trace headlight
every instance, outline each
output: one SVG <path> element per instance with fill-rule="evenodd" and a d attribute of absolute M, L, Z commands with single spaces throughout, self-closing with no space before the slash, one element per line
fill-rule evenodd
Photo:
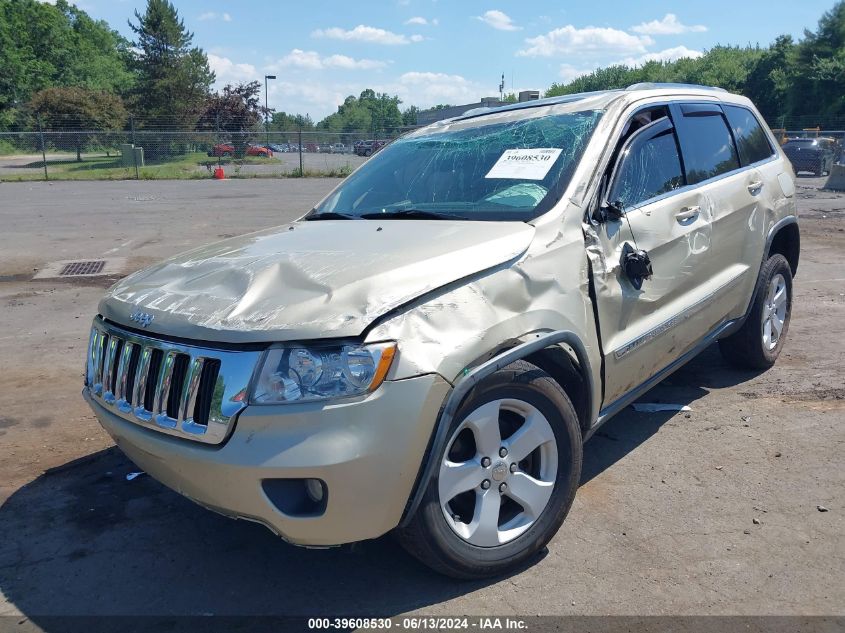
<path fill-rule="evenodd" d="M 357 396 L 374 391 L 383 381 L 389 369 L 396 350 L 396 343 L 390 342 L 359 346 L 349 345 L 330 347 L 293 347 L 273 348 L 267 351 L 250 399 L 250 404 L 274 404 L 320 400 Z"/>

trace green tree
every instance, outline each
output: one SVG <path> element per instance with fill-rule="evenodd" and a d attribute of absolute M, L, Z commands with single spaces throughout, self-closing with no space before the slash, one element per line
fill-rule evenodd
<path fill-rule="evenodd" d="M 16 120 L 21 122 L 20 107 L 28 102 L 37 91 L 54 86 L 77 86 L 94 90 L 124 94 L 131 88 L 134 78 L 129 66 L 128 42 L 104 22 L 94 20 L 83 11 L 63 0 L 57 0 L 54 5 L 34 0 L 0 0 L 0 126 L 7 126 Z"/>
<path fill-rule="evenodd" d="M 402 112 L 402 122 L 403 126 L 417 126 L 417 116 L 420 110 L 417 106 L 412 105 L 408 108 Z"/>
<path fill-rule="evenodd" d="M 226 85 L 221 93 L 215 93 L 208 98 L 204 111 L 198 124 L 198 129 L 220 131 L 232 141 L 236 157 L 241 158 L 245 155 L 250 135 L 257 131 L 262 120 L 270 111 L 261 104 L 260 94 L 262 88 L 259 80 L 244 84 Z"/>
<path fill-rule="evenodd" d="M 215 76 L 210 69 L 206 55 L 201 48 L 192 47 L 193 34 L 187 30 L 174 5 L 167 0 L 149 0 L 144 15 L 135 10 L 136 25 L 129 21 L 129 26 L 136 35 L 134 60 L 138 75 L 133 104 L 138 113 L 160 126 L 165 121 L 175 126 L 193 127 L 198 117 L 202 112 Z"/>
<path fill-rule="evenodd" d="M 81 156 L 84 146 L 100 132 L 120 130 L 126 121 L 127 114 L 121 99 L 116 95 L 101 91 L 78 87 L 54 87 L 44 89 L 36 93 L 29 104 L 31 109 L 40 116 L 48 127 L 58 131 L 56 135 L 51 135 L 51 141 L 60 149 L 75 148 L 78 161 L 82 161 Z"/>
<path fill-rule="evenodd" d="M 276 112 L 271 115 L 269 126 L 270 131 L 283 132 L 298 131 L 301 127 L 303 131 L 312 131 L 314 128 L 314 123 L 309 115 L 294 114 L 290 114 L 283 112 Z"/>
<path fill-rule="evenodd" d="M 776 127 L 783 127 L 782 122 L 789 110 L 789 93 L 795 81 L 795 62 L 796 46 L 791 36 L 782 35 L 763 53 L 748 75 L 743 93 L 751 99 L 769 123 Z"/>
<path fill-rule="evenodd" d="M 398 96 L 391 96 L 385 93 L 377 93 L 371 89 L 364 89 L 357 98 L 350 94 L 339 107 L 337 112 L 330 115 L 317 124 L 317 129 L 331 132 L 359 136 L 363 135 L 377 137 L 396 134 L 403 124 L 403 116 L 399 109 L 401 102 Z"/>
<path fill-rule="evenodd" d="M 803 40 L 799 43 L 796 54 L 794 84 L 789 96 L 790 104 L 790 114 L 794 116 L 808 115 L 813 112 L 818 114 L 816 121 L 806 118 L 804 124 L 815 125 L 821 123 L 821 119 L 840 119 L 845 116 L 845 2 L 839 0 L 833 8 L 821 16 L 816 32 L 805 30 Z"/>

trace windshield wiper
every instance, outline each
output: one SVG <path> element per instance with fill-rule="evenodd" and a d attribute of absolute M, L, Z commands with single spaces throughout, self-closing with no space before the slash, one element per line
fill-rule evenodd
<path fill-rule="evenodd" d="M 447 213 L 417 209 L 400 209 L 380 212 L 363 213 L 359 217 L 366 219 L 430 219 L 453 220 L 471 220 L 464 216 Z"/>
<path fill-rule="evenodd" d="M 353 220 L 358 219 L 359 216 L 335 212 L 323 212 L 306 216 L 305 221 L 330 220 Z"/>

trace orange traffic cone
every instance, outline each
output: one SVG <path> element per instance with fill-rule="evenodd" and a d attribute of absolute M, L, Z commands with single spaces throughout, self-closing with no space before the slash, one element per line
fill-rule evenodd
<path fill-rule="evenodd" d="M 214 169 L 213 176 L 214 179 L 221 179 L 219 180 L 225 179 L 225 176 L 224 171 L 222 167 L 219 166 Z"/>

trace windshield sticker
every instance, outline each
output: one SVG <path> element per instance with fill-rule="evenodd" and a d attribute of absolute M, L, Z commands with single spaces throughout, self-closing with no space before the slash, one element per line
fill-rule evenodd
<path fill-rule="evenodd" d="M 537 148 L 535 149 L 510 149 L 505 151 L 486 175 L 485 178 L 521 179 L 526 180 L 543 180 L 563 150 L 555 148 Z"/>

